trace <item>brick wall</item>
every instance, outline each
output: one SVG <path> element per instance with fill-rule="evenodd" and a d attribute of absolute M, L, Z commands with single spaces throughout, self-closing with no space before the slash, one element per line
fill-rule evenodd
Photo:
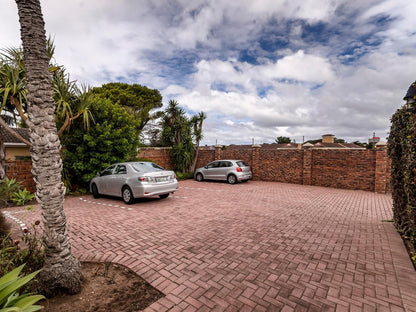
<path fill-rule="evenodd" d="M 303 150 L 263 150 L 259 147 L 259 157 L 257 165 L 252 163 L 254 177 L 259 180 L 281 182 L 288 183 L 303 184 L 303 175 L 302 177 L 303 169 Z"/>
<path fill-rule="evenodd" d="M 171 152 L 171 148 L 167 147 L 157 147 L 155 148 L 140 148 L 139 150 L 138 157 L 152 160 L 153 161 L 157 164 L 165 169 L 172 170 L 173 170 L 174 166 L 174 164 Z"/>
<path fill-rule="evenodd" d="M 14 178 L 18 181 L 21 182 L 21 186 L 31 192 L 35 192 L 36 188 L 36 185 L 33 179 L 33 176 L 31 172 L 32 166 L 31 161 L 23 160 L 6 160 L 5 167 L 6 175 L 9 179 Z"/>
<path fill-rule="evenodd" d="M 323 186 L 348 189 L 359 189 L 369 191 L 375 191 L 375 176 L 376 152 L 372 150 L 351 150 L 347 149 L 325 150 L 315 149 L 312 154 L 312 162 L 311 185 Z"/>
<path fill-rule="evenodd" d="M 387 148 L 383 146 L 374 150 L 326 149 L 264 149 L 257 145 L 251 146 L 223 148 L 219 147 L 211 148 L 200 148 L 197 167 L 201 167 L 214 160 L 221 159 L 240 159 L 245 161 L 252 167 L 253 179 L 258 180 L 321 186 L 349 189 L 356 189 L 381 193 L 391 192 L 390 183 L 391 162 L 387 155 Z M 22 182 L 22 186 L 34 193 L 36 186 L 31 173 L 31 161 L 15 160 L 7 160 L 6 165 L 6 176 Z M 174 164 L 170 148 L 141 148 L 138 157 L 149 159 L 167 169 L 174 169 Z"/>
<path fill-rule="evenodd" d="M 252 167 L 253 179 L 258 180 L 321 186 L 370 191 L 381 193 L 390 192 L 390 163 L 385 145 L 373 150 L 333 149 L 316 148 L 306 149 L 267 149 L 257 145 L 250 146 L 203 148 L 199 151 L 197 167 L 201 167 L 214 160 L 223 159 L 240 159 L 245 161 Z M 138 157 L 146 157 L 167 168 L 172 169 L 173 163 L 170 151 L 156 148 L 147 148 L 141 151 Z M 167 162 L 171 167 L 162 165 Z"/>

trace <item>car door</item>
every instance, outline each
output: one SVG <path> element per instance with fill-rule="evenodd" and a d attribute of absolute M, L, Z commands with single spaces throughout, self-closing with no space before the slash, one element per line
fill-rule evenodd
<path fill-rule="evenodd" d="M 206 167 L 204 171 L 204 178 L 207 179 L 217 179 L 218 174 L 217 170 L 220 162 L 216 161 L 209 163 Z"/>
<path fill-rule="evenodd" d="M 232 167 L 232 162 L 228 161 L 221 161 L 219 166 L 218 175 L 218 179 L 221 180 L 226 180 L 227 178 L 227 176 L 230 170 L 230 167 Z"/>
<path fill-rule="evenodd" d="M 100 175 L 99 179 L 96 181 L 98 182 L 97 184 L 98 190 L 100 194 L 105 194 L 110 195 L 109 191 L 109 187 L 112 175 L 116 166 L 117 165 L 112 165 L 101 172 Z"/>
<path fill-rule="evenodd" d="M 110 195 L 117 196 L 121 196 L 121 190 L 123 186 L 125 183 L 127 175 L 127 168 L 125 164 L 120 164 L 118 165 L 117 165 L 114 171 L 114 172 L 109 179 L 108 184 Z"/>

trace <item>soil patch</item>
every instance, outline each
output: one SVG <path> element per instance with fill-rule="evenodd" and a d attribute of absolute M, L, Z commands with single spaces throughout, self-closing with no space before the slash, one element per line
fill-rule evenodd
<path fill-rule="evenodd" d="M 41 311 L 50 312 L 77 312 L 81 311 L 86 312 L 106 312 L 110 311 L 125 312 L 141 311 L 156 301 L 164 296 L 163 294 L 126 267 L 109 263 L 82 263 L 82 288 L 81 293 L 74 295 L 67 295 L 65 294 L 41 301 L 37 303 L 45 307 Z"/>

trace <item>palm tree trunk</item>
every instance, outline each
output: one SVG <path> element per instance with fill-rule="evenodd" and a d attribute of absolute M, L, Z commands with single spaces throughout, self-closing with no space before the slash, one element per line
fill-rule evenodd
<path fill-rule="evenodd" d="M 46 256 L 44 268 L 40 274 L 41 285 L 45 285 L 43 291 L 48 297 L 59 291 L 66 291 L 70 293 L 80 292 L 81 286 L 80 280 L 81 272 L 80 263 L 72 254 L 68 234 L 67 221 L 63 207 L 65 188 L 61 180 L 62 162 L 60 155 L 60 143 L 54 119 L 55 104 L 52 97 L 51 77 L 49 72 L 44 23 L 39 0 L 16 0 L 18 10 L 24 54 L 24 59 L 27 75 L 29 126 L 30 137 L 32 144 L 31 152 L 33 169 L 32 170 L 36 184 L 36 199 L 41 204 L 44 229 L 45 252 Z"/>
<path fill-rule="evenodd" d="M 0 136 L 0 180 L 4 180 L 6 176 L 5 173 L 5 153 L 4 144 L 1 134 Z M 1 124 L 0 126 L 0 131 L 1 129 Z M 1 120 L 1 116 L 0 118 Z"/>

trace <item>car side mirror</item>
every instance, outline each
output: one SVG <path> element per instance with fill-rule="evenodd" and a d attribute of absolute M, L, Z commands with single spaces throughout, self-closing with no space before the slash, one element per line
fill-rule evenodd
<path fill-rule="evenodd" d="M 205 169 L 208 169 L 208 166 L 204 166 Z"/>
<path fill-rule="evenodd" d="M 101 176 L 101 172 L 99 172 L 98 171 L 97 176 Z"/>

